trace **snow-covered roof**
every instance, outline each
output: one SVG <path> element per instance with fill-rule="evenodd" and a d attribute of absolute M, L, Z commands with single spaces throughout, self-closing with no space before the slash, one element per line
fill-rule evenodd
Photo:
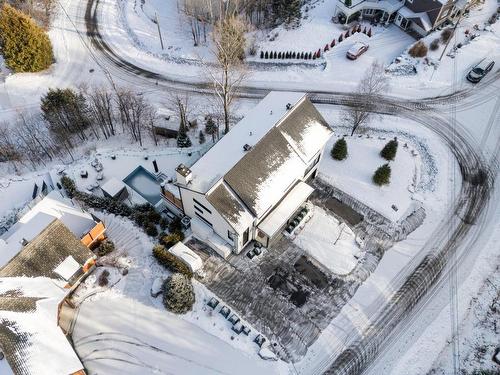
<path fill-rule="evenodd" d="M 192 181 L 189 188 L 200 192 L 205 193 L 234 166 L 245 154 L 243 147 L 246 144 L 253 146 L 259 142 L 272 128 L 290 112 L 285 106 L 289 103 L 294 106 L 306 98 L 304 93 L 290 92 L 279 92 L 275 91 L 270 93 L 243 119 L 237 124 L 215 145 L 201 158 L 190 168 L 192 172 Z"/>
<path fill-rule="evenodd" d="M 239 232 L 243 231 L 251 225 L 254 219 L 251 213 L 249 212 L 241 201 L 232 191 L 223 180 L 213 189 L 209 193 L 206 198 L 216 210 L 220 214 Z"/>
<path fill-rule="evenodd" d="M 68 267 L 67 258 L 72 258 L 71 264 L 76 263 L 80 271 L 86 262 L 94 257 L 93 253 L 85 247 L 61 221 L 56 219 L 18 252 L 16 256 L 0 269 L 0 344 L 12 371 L 16 375 L 72 374 L 84 368 L 58 325 L 58 308 L 60 303 L 72 289 L 66 287 L 69 282 L 59 274 L 63 271 L 68 274 L 75 267 Z"/>
<path fill-rule="evenodd" d="M 306 200 L 314 190 L 311 186 L 301 181 L 286 195 L 286 196 L 281 202 L 257 227 L 270 237 L 273 237 L 283 226 L 291 216 Z"/>
<path fill-rule="evenodd" d="M 101 186 L 101 189 L 111 197 L 115 197 L 123 191 L 123 189 L 126 189 L 126 184 L 122 181 L 114 177 L 111 177 L 106 183 Z"/>
<path fill-rule="evenodd" d="M 214 206 L 221 207 L 221 213 L 236 229 L 247 224 L 250 220 L 246 210 L 258 219 L 268 212 L 283 196 L 294 183 L 303 177 L 304 171 L 320 151 L 331 135 L 331 131 L 322 116 L 303 93 L 273 92 L 268 95 L 216 145 L 191 168 L 193 179 L 188 188 L 205 193 L 215 185 L 215 189 L 208 194 L 208 198 Z M 242 148 L 245 144 L 253 146 L 248 152 Z M 230 203 L 221 202 L 222 197 L 229 199 Z"/>
<path fill-rule="evenodd" d="M 414 13 L 412 10 L 405 6 L 400 9 L 399 9 L 398 13 L 405 18 L 409 20 L 411 20 L 415 22 L 426 31 L 428 31 L 432 29 L 432 24 L 430 20 L 429 15 L 425 12 Z"/>
<path fill-rule="evenodd" d="M 56 273 L 61 276 L 64 280 L 69 281 L 74 274 L 81 268 L 80 264 L 70 255 L 59 264 L 54 271 Z"/>
<path fill-rule="evenodd" d="M 181 242 L 179 242 L 173 246 L 169 250 L 169 252 L 176 256 L 186 263 L 193 273 L 199 270 L 203 267 L 203 263 L 201 258 L 193 251 Z"/>
<path fill-rule="evenodd" d="M 19 221 L 0 237 L 0 268 L 4 265 L 21 250 L 23 240 L 30 241 L 40 234 L 54 219 L 60 220 L 76 237 L 80 238 L 96 225 L 92 216 L 84 211 L 70 200 L 62 196 L 60 192 L 54 190 L 45 197 L 23 216 L 19 220 Z"/>

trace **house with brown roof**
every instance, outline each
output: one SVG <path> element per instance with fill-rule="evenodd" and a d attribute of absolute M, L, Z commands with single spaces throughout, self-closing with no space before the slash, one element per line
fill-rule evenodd
<path fill-rule="evenodd" d="M 314 189 L 306 182 L 315 176 L 325 145 L 331 134 L 329 126 L 304 93 L 290 92 L 271 92 L 227 134 L 191 167 L 180 165 L 176 171 L 178 188 L 183 212 L 190 217 L 194 235 L 208 242 L 224 257 L 231 252 L 238 253 L 252 240 L 260 242 L 264 247 L 268 247 L 278 238 L 283 229 L 312 193 Z"/>
<path fill-rule="evenodd" d="M 22 216 L 16 224 L 0 237 L 0 350 L 5 358 L 0 361 L 0 374 L 5 375 L 68 375 L 85 374 L 83 366 L 59 325 L 60 312 L 69 295 L 94 268 L 95 254 L 89 249 L 104 237 L 105 229 L 103 223 L 77 206 L 58 192 L 54 190 Z"/>

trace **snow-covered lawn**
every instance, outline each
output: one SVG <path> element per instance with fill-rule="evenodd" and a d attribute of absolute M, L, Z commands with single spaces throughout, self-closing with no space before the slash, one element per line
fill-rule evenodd
<path fill-rule="evenodd" d="M 259 333 L 252 325 L 244 322 L 251 330 L 249 335 L 238 335 L 231 330 L 231 325 L 218 311 L 225 301 L 220 301 L 219 307 L 214 311 L 205 304 L 214 296 L 200 281 L 192 280 L 195 291 L 195 303 L 192 310 L 184 315 L 175 315 L 165 310 L 160 297 L 154 298 L 150 293 L 153 285 L 158 278 L 166 279 L 171 274 L 152 257 L 153 240 L 127 219 L 95 212 L 105 222 L 108 237 L 114 242 L 117 249 L 108 255 L 99 259 L 100 267 L 86 279 L 74 295 L 74 302 L 81 305 L 73 336 L 76 348 L 84 363 L 93 373 L 114 374 L 121 370 L 119 358 L 135 363 L 126 373 L 137 375 L 155 371 L 160 374 L 178 373 L 187 374 L 210 373 L 236 373 L 238 363 L 244 364 L 248 372 L 269 373 L 283 373 L 287 365 L 281 361 L 265 361 L 258 356 L 260 348 L 252 341 Z M 110 271 L 108 287 L 99 287 L 97 281 L 102 270 Z M 99 341 L 99 332 L 107 333 Z M 125 267 L 128 273 L 121 273 Z"/>
<path fill-rule="evenodd" d="M 403 52 L 399 58 L 402 62 L 391 64 L 390 70 L 404 64 L 416 65 L 417 70 L 416 76 L 400 77 L 394 81 L 396 87 L 417 88 L 430 87 L 450 87 L 456 77 L 457 82 L 454 91 L 468 89 L 473 85 L 465 79 L 467 74 L 478 62 L 485 58 L 498 61 L 500 57 L 500 22 L 490 25 L 485 23 L 497 9 L 497 1 L 487 0 L 477 8 L 471 10 L 470 14 L 462 19 L 441 61 L 438 60 L 444 49 L 445 44 L 440 42 L 438 50 L 433 51 L 429 49 L 426 58 L 413 58 L 407 54 L 408 48 Z M 432 41 L 441 37 L 441 30 L 436 30 L 421 40 L 429 47 Z M 450 56 L 454 46 L 463 45 Z M 493 75 L 498 69 L 497 65 L 489 75 Z M 477 30 L 473 28 L 477 24 Z M 426 61 L 432 63 L 427 65 Z M 475 36 L 472 40 L 471 35 Z"/>
<path fill-rule="evenodd" d="M 149 306 L 130 298 L 107 292 L 81 305 L 73 336 L 74 345 L 82 361 L 90 372 L 94 374 L 183 374 L 187 375 L 210 374 L 279 374 L 277 362 L 266 362 L 237 349 L 197 326 L 165 311 Z"/>
<path fill-rule="evenodd" d="M 360 255 L 360 250 L 355 240 L 355 235 L 349 227 L 344 223 L 339 223 L 339 221 L 320 207 L 314 206 L 312 216 L 295 238 L 294 242 L 311 256 L 334 273 L 341 275 L 349 274 L 353 270 L 357 263 Z"/>
<path fill-rule="evenodd" d="M 421 162 L 419 156 L 412 156 L 409 148 L 404 148 L 404 141 L 400 141 L 396 157 L 394 161 L 389 162 L 391 169 L 391 180 L 389 185 L 379 187 L 372 182 L 372 177 L 376 169 L 387 162 L 378 153 L 390 139 L 380 139 L 376 137 L 360 137 L 356 135 L 352 137 L 346 137 L 348 148 L 348 158 L 342 161 L 334 160 L 329 153 L 338 138 L 333 136 L 326 147 L 319 169 L 320 178 L 344 191 L 390 219 L 396 221 L 406 216 L 413 207 L 412 193 L 415 183 L 418 179 Z M 391 206 L 396 205 L 397 212 Z"/>

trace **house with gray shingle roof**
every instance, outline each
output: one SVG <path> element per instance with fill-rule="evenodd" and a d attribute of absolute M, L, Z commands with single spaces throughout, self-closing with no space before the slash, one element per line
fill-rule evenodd
<path fill-rule="evenodd" d="M 329 126 L 304 93 L 290 92 L 271 92 L 227 134 L 191 167 L 180 165 L 177 169 L 177 185 L 179 189 L 184 213 L 191 218 L 193 233 L 204 239 L 213 232 L 220 238 L 215 243 L 223 241 L 229 250 L 222 249 L 219 253 L 225 257 L 231 251 L 238 254 L 250 241 L 255 240 L 267 247 L 277 238 L 288 222 L 307 199 L 314 189 L 306 183 L 310 178 L 314 178 L 325 145 L 331 134 Z"/>

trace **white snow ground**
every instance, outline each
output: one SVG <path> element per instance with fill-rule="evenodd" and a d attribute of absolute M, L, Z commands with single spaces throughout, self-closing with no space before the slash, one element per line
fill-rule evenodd
<path fill-rule="evenodd" d="M 340 222 L 320 207 L 313 206 L 312 216 L 295 238 L 294 242 L 311 256 L 334 273 L 341 275 L 347 275 L 352 271 L 358 262 L 358 258 L 361 254 L 360 250 L 355 240 L 355 236 L 351 229 L 344 223 L 338 223 Z"/>
<path fill-rule="evenodd" d="M 407 216 L 414 208 L 413 193 L 419 180 L 421 160 L 419 156 L 412 156 L 411 151 L 414 147 L 410 144 L 408 148 L 403 147 L 406 140 L 400 139 L 397 154 L 394 161 L 389 162 L 379 155 L 380 151 L 391 138 L 384 136 L 358 137 L 355 133 L 354 137 L 346 137 L 348 156 L 344 161 L 337 161 L 331 157 L 330 152 L 334 144 L 340 137 L 333 137 L 326 146 L 319 168 L 319 177 L 352 196 L 391 220 L 396 221 Z M 376 169 L 387 162 L 391 168 L 391 177 L 390 184 L 380 187 L 373 183 L 372 178 Z M 396 205 L 397 212 L 391 206 Z"/>
<path fill-rule="evenodd" d="M 187 375 L 210 374 L 277 374 L 276 362 L 267 362 L 247 355 L 195 325 L 159 309 L 142 304 L 136 300 L 111 293 L 104 293 L 90 302 L 83 303 L 80 309 L 77 323 L 73 336 L 74 343 L 81 359 L 91 373 L 108 374 L 183 374 Z"/>

